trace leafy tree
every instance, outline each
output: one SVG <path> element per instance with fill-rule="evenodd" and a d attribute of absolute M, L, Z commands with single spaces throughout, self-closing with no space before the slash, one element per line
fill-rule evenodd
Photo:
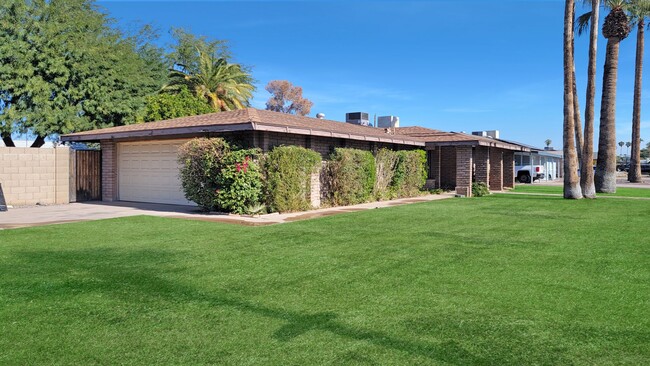
<path fill-rule="evenodd" d="M 546 147 L 550 147 L 552 143 L 552 140 L 550 139 L 546 139 L 545 142 Z"/>
<path fill-rule="evenodd" d="M 198 96 L 205 99 L 215 112 L 242 109 L 250 105 L 249 101 L 255 89 L 252 76 L 238 64 L 229 63 L 226 58 L 218 58 L 197 48 L 198 60 L 198 69 L 194 70 L 186 67 L 179 69 L 172 69 L 169 76 L 170 80 L 169 84 L 164 87 L 162 91 L 176 93 L 185 87 L 192 91 Z"/>
<path fill-rule="evenodd" d="M 209 113 L 213 111 L 211 107 L 202 99 L 189 92 L 187 88 L 182 88 L 178 94 L 161 93 L 147 97 L 145 104 L 144 121 L 148 122 L 202 114 Z"/>
<path fill-rule="evenodd" d="M 171 65 L 172 69 L 181 71 L 188 74 L 199 73 L 201 64 L 200 59 L 200 54 L 206 54 L 218 59 L 223 58 L 227 60 L 231 60 L 231 53 L 229 49 L 227 41 L 209 39 L 204 36 L 198 36 L 179 28 L 173 28 L 171 31 L 174 42 L 171 46 L 171 52 L 166 56 Z"/>
<path fill-rule="evenodd" d="M 265 89 L 272 95 L 266 103 L 266 109 L 273 111 L 304 116 L 309 114 L 314 103 L 307 99 L 302 97 L 302 88 L 298 86 L 293 86 L 289 81 L 283 80 L 272 80 L 266 85 Z"/>
<path fill-rule="evenodd" d="M 38 136 L 32 147 L 40 147 L 49 135 L 134 123 L 144 104 L 145 96 L 159 89 L 165 76 L 164 65 L 160 57 L 163 53 L 148 42 L 142 34 L 128 37 L 109 26 L 111 20 L 97 9 L 92 0 L 5 0 L 0 6 L 0 127 L 4 142 L 11 144 L 11 132 L 30 131 Z"/>

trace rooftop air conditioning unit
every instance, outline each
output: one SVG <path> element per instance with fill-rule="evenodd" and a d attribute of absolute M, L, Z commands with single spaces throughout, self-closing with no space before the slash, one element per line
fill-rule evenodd
<path fill-rule="evenodd" d="M 346 123 L 350 123 L 364 126 L 368 126 L 369 124 L 369 117 L 368 113 L 360 112 L 353 112 L 349 113 L 346 113 Z"/>
<path fill-rule="evenodd" d="M 488 136 L 487 131 L 473 131 L 472 134 L 473 135 L 477 136 L 486 137 Z"/>
<path fill-rule="evenodd" d="M 500 137 L 500 131 L 498 130 L 488 130 L 490 131 L 486 131 L 488 137 L 495 139 L 499 139 Z"/>
<path fill-rule="evenodd" d="M 398 128 L 399 126 L 399 117 L 395 116 L 381 116 L 377 118 L 377 126 L 375 127 L 384 128 Z"/>

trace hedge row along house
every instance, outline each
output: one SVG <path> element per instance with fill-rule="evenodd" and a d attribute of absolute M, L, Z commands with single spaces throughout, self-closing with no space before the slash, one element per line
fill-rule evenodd
<path fill-rule="evenodd" d="M 70 134 L 60 137 L 65 142 L 99 142 L 102 151 L 101 180 L 102 201 L 112 201 L 116 200 L 172 204 L 192 204 L 184 196 L 178 174 L 177 150 L 180 145 L 190 139 L 198 137 L 221 137 L 246 147 L 256 147 L 266 152 L 279 145 L 297 145 L 317 151 L 325 158 L 338 146 L 373 151 L 383 148 L 395 150 L 414 149 L 424 149 L 427 153 L 428 175 L 427 187 L 452 189 L 464 196 L 471 196 L 471 186 L 473 181 L 486 183 L 490 189 L 498 191 L 514 187 L 514 152 L 530 151 L 526 147 L 490 138 L 452 132 L 445 132 L 421 127 L 379 128 L 316 118 L 306 117 L 250 108 L 239 110 L 193 116 L 162 121 L 108 128 Z"/>

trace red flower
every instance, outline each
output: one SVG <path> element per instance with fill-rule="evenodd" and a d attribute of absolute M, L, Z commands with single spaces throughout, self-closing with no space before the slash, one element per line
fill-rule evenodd
<path fill-rule="evenodd" d="M 241 171 L 241 167 L 240 163 L 236 163 L 236 171 L 239 172 Z"/>

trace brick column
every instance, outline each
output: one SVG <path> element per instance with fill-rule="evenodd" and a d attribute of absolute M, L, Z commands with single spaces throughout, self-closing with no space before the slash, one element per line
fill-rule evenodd
<path fill-rule="evenodd" d="M 490 185 L 490 163 L 491 165 L 490 156 L 491 151 L 489 147 L 482 146 L 478 146 L 475 150 L 474 162 L 475 166 L 475 176 L 476 182 L 481 182 L 485 183 L 489 187 Z"/>
<path fill-rule="evenodd" d="M 321 204 L 321 185 L 320 181 L 321 173 L 320 167 L 316 172 L 312 173 L 310 177 L 310 201 L 313 208 L 319 208 Z"/>
<path fill-rule="evenodd" d="M 514 151 L 510 150 L 504 150 L 503 155 L 503 188 L 514 188 L 515 182 L 514 165 L 515 167 L 514 160 Z"/>
<path fill-rule="evenodd" d="M 110 202 L 117 200 L 117 154 L 116 145 L 113 141 L 107 140 L 100 140 L 100 146 L 102 153 L 102 171 L 101 175 L 102 191 L 102 200 Z"/>
<path fill-rule="evenodd" d="M 456 193 L 467 197 L 471 197 L 472 171 L 472 167 L 473 163 L 472 158 L 472 146 L 456 146 Z"/>
<path fill-rule="evenodd" d="M 490 154 L 490 180 L 489 189 L 496 191 L 502 191 L 503 189 L 504 173 L 503 150 L 497 149 L 491 149 Z"/>

